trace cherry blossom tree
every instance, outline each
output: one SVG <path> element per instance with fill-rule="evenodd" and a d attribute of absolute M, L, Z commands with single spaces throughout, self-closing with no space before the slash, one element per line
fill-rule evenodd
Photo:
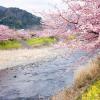
<path fill-rule="evenodd" d="M 79 32 L 83 34 L 81 34 L 82 38 L 91 42 L 93 43 L 91 44 L 89 44 L 88 47 L 100 46 L 100 0 L 80 0 L 80 3 L 78 0 L 77 2 L 72 0 L 70 0 L 70 3 L 69 0 L 64 0 L 65 3 L 67 3 L 71 13 L 69 14 L 71 23 L 74 23 L 76 27 L 79 31 Z M 68 19 L 69 18 L 65 19 L 68 20 Z M 96 41 L 93 41 L 94 40 Z"/>
<path fill-rule="evenodd" d="M 49 35 L 50 33 L 53 34 L 60 34 L 60 35 L 64 34 L 64 37 L 68 35 L 68 34 L 79 33 L 78 36 L 79 34 L 79 39 L 85 40 L 86 41 L 92 43 L 92 44 L 87 45 L 90 47 L 99 46 L 100 44 L 100 0 L 62 0 L 64 4 L 65 3 L 67 7 L 68 8 L 63 11 L 57 8 L 57 13 L 49 14 L 49 19 L 47 19 L 46 25 L 50 27 L 48 28 L 52 30 L 50 31 L 49 29 Z"/>
<path fill-rule="evenodd" d="M 7 26 L 4 25 L 0 25 L 0 41 L 10 40 L 14 40 L 25 39 L 31 38 L 31 36 L 28 31 L 22 30 L 17 30 L 11 29 Z"/>
<path fill-rule="evenodd" d="M 10 29 L 9 28 L 8 26 L 0 25 L 0 41 L 2 41 L 12 39 L 16 39 L 17 37 L 17 36 L 14 30 Z"/>

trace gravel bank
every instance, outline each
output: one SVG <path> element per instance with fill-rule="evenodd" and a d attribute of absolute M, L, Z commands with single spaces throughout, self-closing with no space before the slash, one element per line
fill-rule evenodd
<path fill-rule="evenodd" d="M 19 65 L 24 65 L 28 64 L 32 62 L 39 61 L 44 59 L 51 58 L 55 56 L 60 55 L 65 52 L 64 51 L 62 48 L 62 50 L 60 49 L 61 50 L 51 47 L 46 47 L 42 48 L 41 49 L 39 48 L 29 49 L 25 49 L 11 50 L 0 50 L 0 69 L 3 69 L 16 66 Z"/>

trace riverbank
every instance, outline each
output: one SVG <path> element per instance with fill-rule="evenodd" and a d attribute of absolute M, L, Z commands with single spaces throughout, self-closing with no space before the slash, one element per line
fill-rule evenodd
<path fill-rule="evenodd" d="M 26 48 L 39 47 L 46 45 L 47 45 L 47 46 L 55 43 L 56 42 L 57 42 L 55 38 L 53 37 L 37 37 L 33 38 L 25 39 L 14 40 L 10 40 L 0 41 L 0 50 L 9 50 L 13 49 Z"/>
<path fill-rule="evenodd" d="M 55 48 L 51 47 L 41 47 L 41 50 L 40 48 L 26 49 L 22 49 L 8 50 L 0 50 L 0 70 L 3 69 L 16 66 L 19 65 L 25 65 L 33 62 L 43 60 L 41 59 L 46 59 L 48 57 L 52 57 L 53 55 L 57 55 L 59 54 L 55 52 L 60 50 L 56 50 Z"/>

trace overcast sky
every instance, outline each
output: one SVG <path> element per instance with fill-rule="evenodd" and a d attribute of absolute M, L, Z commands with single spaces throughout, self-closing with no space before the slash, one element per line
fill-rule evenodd
<path fill-rule="evenodd" d="M 37 12 L 45 11 L 49 10 L 53 10 L 54 9 L 53 5 L 59 5 L 57 6 L 61 8 L 62 6 L 61 5 L 62 1 L 60 0 L 0 0 L 0 6 L 9 7 L 17 7 L 28 11 L 32 13 Z"/>

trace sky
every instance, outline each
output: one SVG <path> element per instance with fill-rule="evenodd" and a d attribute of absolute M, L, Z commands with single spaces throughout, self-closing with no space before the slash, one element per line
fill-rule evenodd
<path fill-rule="evenodd" d="M 0 6 L 9 7 L 17 7 L 28 11 L 29 12 L 34 13 L 32 14 L 37 13 L 38 15 L 38 12 L 49 11 L 49 10 L 52 11 L 54 10 L 54 6 L 56 5 L 61 8 L 63 7 L 61 5 L 62 1 L 60 0 L 0 0 Z"/>

